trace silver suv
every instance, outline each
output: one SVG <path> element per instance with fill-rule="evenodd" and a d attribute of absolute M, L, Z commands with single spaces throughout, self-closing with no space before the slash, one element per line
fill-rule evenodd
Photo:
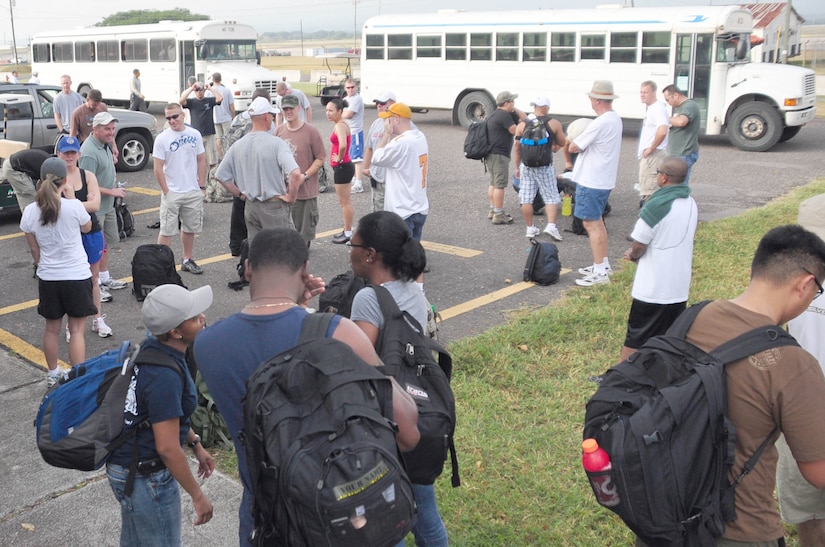
<path fill-rule="evenodd" d="M 34 84 L 13 84 L 0 82 L 0 94 L 30 95 L 34 101 L 34 109 L 31 103 L 19 103 L 9 107 L 4 114 L 0 104 L 0 129 L 6 128 L 3 138 L 31 143 L 31 148 L 38 148 L 51 152 L 59 132 L 55 123 L 53 103 L 55 97 L 61 90 L 58 86 Z M 119 159 L 116 167 L 118 171 L 125 172 L 139 171 L 145 168 L 149 162 L 155 136 L 158 132 L 157 119 L 148 113 L 112 108 L 108 109 L 117 119 L 115 140 L 119 153 Z"/>

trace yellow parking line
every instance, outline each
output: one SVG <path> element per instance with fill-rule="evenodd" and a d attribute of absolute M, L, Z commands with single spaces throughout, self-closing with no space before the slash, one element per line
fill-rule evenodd
<path fill-rule="evenodd" d="M 0 345 L 4 346 L 21 357 L 45 369 L 48 369 L 43 352 L 38 348 L 0 328 Z M 59 360 L 58 366 L 64 368 L 71 367 L 66 363 Z"/>
<path fill-rule="evenodd" d="M 133 215 L 138 215 L 156 212 L 159 212 L 160 208 L 161 207 L 154 207 L 156 208 L 152 208 L 136 211 L 132 211 Z"/>
<path fill-rule="evenodd" d="M 471 258 L 483 254 L 483 251 L 468 249 L 450 245 L 426 241 L 422 241 L 422 246 L 427 250 L 461 257 L 462 258 Z M 340 229 L 336 229 L 316 234 L 317 239 L 334 235 L 340 233 Z"/>
<path fill-rule="evenodd" d="M 39 302 L 39 299 L 35 299 L 24 302 L 0 308 L 0 316 L 5 315 L 32 308 L 37 306 Z"/>
<path fill-rule="evenodd" d="M 16 233 L 0 236 L 0 240 L 6 240 L 14 238 L 21 237 L 25 235 L 23 232 L 16 232 Z"/>
<path fill-rule="evenodd" d="M 157 189 L 148 188 L 142 187 L 129 187 L 127 188 L 123 188 L 127 191 L 140 194 L 151 196 L 161 196 L 161 191 Z"/>

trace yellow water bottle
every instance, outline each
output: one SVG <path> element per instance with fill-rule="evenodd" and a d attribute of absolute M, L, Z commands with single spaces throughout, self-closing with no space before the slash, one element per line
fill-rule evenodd
<path fill-rule="evenodd" d="M 562 216 L 572 216 L 572 198 L 569 194 L 565 194 L 562 199 Z"/>

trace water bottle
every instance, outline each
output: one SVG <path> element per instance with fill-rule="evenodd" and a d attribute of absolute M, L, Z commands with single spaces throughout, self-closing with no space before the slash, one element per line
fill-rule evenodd
<path fill-rule="evenodd" d="M 603 449 L 599 447 L 598 443 L 595 439 L 589 438 L 582 442 L 583 455 L 582 456 L 582 463 L 598 501 L 601 505 L 609 507 L 616 506 L 621 502 L 612 479 L 612 468 L 609 456 Z"/>
<path fill-rule="evenodd" d="M 572 196 L 566 193 L 562 198 L 562 216 L 572 216 Z"/>

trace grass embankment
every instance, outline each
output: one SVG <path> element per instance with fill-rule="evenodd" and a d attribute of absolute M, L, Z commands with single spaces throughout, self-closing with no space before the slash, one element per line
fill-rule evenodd
<path fill-rule="evenodd" d="M 565 296 L 544 308 L 512 311 L 512 321 L 479 336 L 449 344 L 454 361 L 453 385 L 458 407 L 457 447 L 463 486 L 451 489 L 448 468 L 437 484 L 439 504 L 454 546 L 593 546 L 632 545 L 632 536 L 620 520 L 596 504 L 580 463 L 580 444 L 585 402 L 597 387 L 586 378 L 603 372 L 617 361 L 624 337 L 634 266 L 625 262 L 625 268 L 614 275 L 610 284 L 589 289 L 571 289 Z M 701 224 L 696 233 L 691 302 L 736 296 L 748 283 L 750 261 L 759 239 L 771 227 L 796 221 L 799 202 L 825 191 L 825 178 L 736 217 Z M 222 454 L 220 467 L 231 473 L 234 462 L 231 454 Z"/>

